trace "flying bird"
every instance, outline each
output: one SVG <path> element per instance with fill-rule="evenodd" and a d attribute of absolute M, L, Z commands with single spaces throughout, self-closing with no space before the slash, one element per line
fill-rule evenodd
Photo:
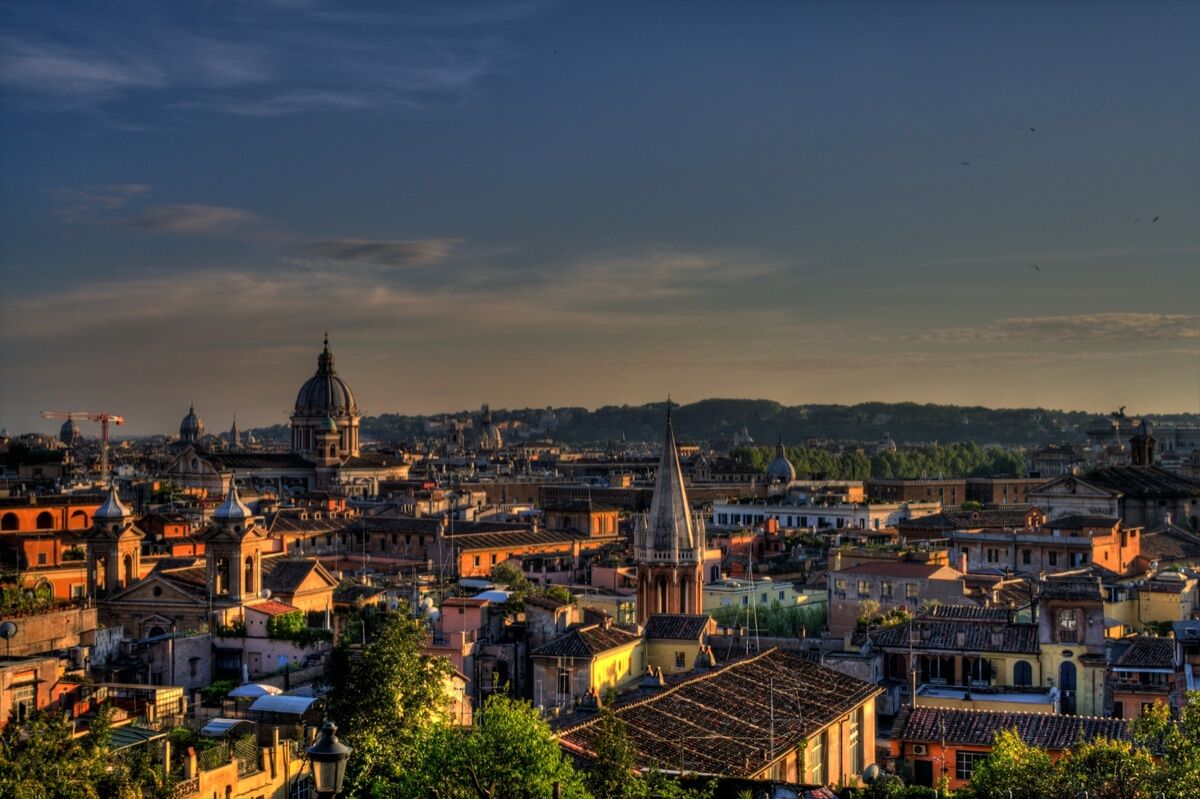
<path fill-rule="evenodd" d="M 1035 270 L 1040 272 L 1040 267 L 1035 263 L 1030 263 L 1030 266 L 1035 269 Z"/>
<path fill-rule="evenodd" d="M 1029 130 L 1036 133 L 1036 128 L 1032 127 L 1030 127 Z"/>
<path fill-rule="evenodd" d="M 970 165 L 970 162 L 968 161 L 960 161 L 960 165 L 965 166 L 966 166 Z"/>
<path fill-rule="evenodd" d="M 1156 216 L 1152 219 L 1152 223 L 1156 223 L 1159 219 L 1159 218 L 1160 217 Z"/>

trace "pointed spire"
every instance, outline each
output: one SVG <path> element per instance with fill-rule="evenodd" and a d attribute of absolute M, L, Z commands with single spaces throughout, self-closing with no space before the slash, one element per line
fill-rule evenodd
<path fill-rule="evenodd" d="M 328 331 L 326 331 L 324 336 L 323 349 L 318 358 L 318 366 L 317 375 L 330 375 L 334 374 L 334 358 L 329 346 Z"/>
<path fill-rule="evenodd" d="M 668 409 L 661 455 L 649 515 L 644 520 L 637 545 L 644 557 L 669 562 L 691 561 L 696 559 L 698 525 L 693 521 L 687 497 L 668 404 Z"/>

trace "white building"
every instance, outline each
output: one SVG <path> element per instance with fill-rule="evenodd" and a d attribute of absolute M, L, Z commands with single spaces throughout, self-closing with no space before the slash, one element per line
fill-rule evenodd
<path fill-rule="evenodd" d="M 781 529 L 842 529 L 847 528 L 876 530 L 895 526 L 901 521 L 939 513 L 941 509 L 941 502 L 810 504 L 800 500 L 765 501 L 755 500 L 736 502 L 714 502 L 711 518 L 713 527 L 742 527 L 760 524 L 773 518 Z"/>

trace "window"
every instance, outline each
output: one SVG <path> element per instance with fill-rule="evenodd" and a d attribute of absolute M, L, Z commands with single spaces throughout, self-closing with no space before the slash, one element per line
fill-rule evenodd
<path fill-rule="evenodd" d="M 1057 558 L 1058 553 L 1055 551 L 1050 551 L 1048 554 L 1048 559 L 1049 565 L 1053 566 L 1057 566 L 1058 556 Z"/>
<path fill-rule="evenodd" d="M 83 598 L 85 595 L 85 586 L 82 584 L 71 585 L 71 598 Z"/>
<path fill-rule="evenodd" d="M 684 668 L 686 664 L 685 659 L 685 652 L 677 651 L 675 654 L 675 666 L 678 670 Z"/>
<path fill-rule="evenodd" d="M 27 685 L 17 686 L 12 687 L 12 706 L 15 710 L 18 722 L 23 722 L 32 714 L 35 709 L 35 687 L 32 683 Z"/>
<path fill-rule="evenodd" d="M 473 555 L 473 564 L 476 568 L 480 566 L 480 557 L 479 555 L 475 555 L 474 557 Z"/>
<path fill-rule="evenodd" d="M 988 753 L 983 752 L 963 751 L 961 750 L 956 753 L 956 779 L 969 780 L 976 765 L 986 759 Z"/>
<path fill-rule="evenodd" d="M 779 593 L 778 598 L 782 603 L 785 599 L 785 592 L 786 591 L 782 590 L 777 593 Z"/>
<path fill-rule="evenodd" d="M 1022 563 L 1025 565 L 1031 565 L 1031 549 L 1022 549 Z"/>
<path fill-rule="evenodd" d="M 847 583 L 845 579 L 835 579 L 835 591 L 845 592 L 847 587 Z"/>
<path fill-rule="evenodd" d="M 1020 659 L 1014 666 L 1014 685 L 1019 686 L 1032 686 L 1032 672 L 1031 663 Z"/>
<path fill-rule="evenodd" d="M 745 595 L 741 597 L 742 605 L 744 606 L 748 606 L 749 602 L 749 595 Z"/>
<path fill-rule="evenodd" d="M 988 563 L 998 563 L 1000 558 L 999 555 L 999 550 L 995 548 L 988 548 L 986 552 L 986 558 Z"/>
<path fill-rule="evenodd" d="M 497 561 L 497 555 L 493 552 L 490 557 L 490 563 L 491 565 L 495 565 Z"/>
<path fill-rule="evenodd" d="M 870 596 L 870 582 L 867 580 L 858 580 L 858 594 L 861 596 Z"/>
<path fill-rule="evenodd" d="M 1071 608 L 1059 610 L 1058 617 L 1058 641 L 1064 643 L 1078 643 L 1078 611 Z"/>
<path fill-rule="evenodd" d="M 805 751 L 805 769 L 806 775 L 804 781 L 814 785 L 825 785 L 827 781 L 825 763 L 825 745 L 826 733 L 822 732 L 811 738 Z"/>
<path fill-rule="evenodd" d="M 848 750 L 850 762 L 850 770 L 852 774 L 859 774 L 863 769 L 863 750 L 861 736 L 862 711 L 861 707 L 851 713 L 850 720 Z"/>
<path fill-rule="evenodd" d="M 46 553 L 40 551 L 37 555 L 37 565 L 46 565 L 47 559 Z"/>
<path fill-rule="evenodd" d="M 558 695 L 570 695 L 570 670 L 565 668 L 559 668 L 557 673 Z"/>
<path fill-rule="evenodd" d="M 883 581 L 881 584 L 881 596 L 885 598 L 891 598 L 893 595 L 893 587 L 891 581 Z"/>
<path fill-rule="evenodd" d="M 919 586 L 913 582 L 905 585 L 906 598 L 911 599 L 916 599 L 919 595 Z"/>
<path fill-rule="evenodd" d="M 764 592 L 764 593 L 761 594 L 760 599 L 760 603 L 763 604 L 767 604 L 768 602 L 768 594 Z"/>

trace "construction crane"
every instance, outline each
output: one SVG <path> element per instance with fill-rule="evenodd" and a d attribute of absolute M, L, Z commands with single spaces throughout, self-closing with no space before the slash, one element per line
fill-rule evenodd
<path fill-rule="evenodd" d="M 58 411 L 41 411 L 42 418 L 61 420 L 86 420 L 100 423 L 102 443 L 101 450 L 101 482 L 106 485 L 109 481 L 109 466 L 108 461 L 109 439 L 109 424 L 121 425 L 125 422 L 123 416 L 119 415 L 99 412 L 77 411 L 68 412 Z"/>

